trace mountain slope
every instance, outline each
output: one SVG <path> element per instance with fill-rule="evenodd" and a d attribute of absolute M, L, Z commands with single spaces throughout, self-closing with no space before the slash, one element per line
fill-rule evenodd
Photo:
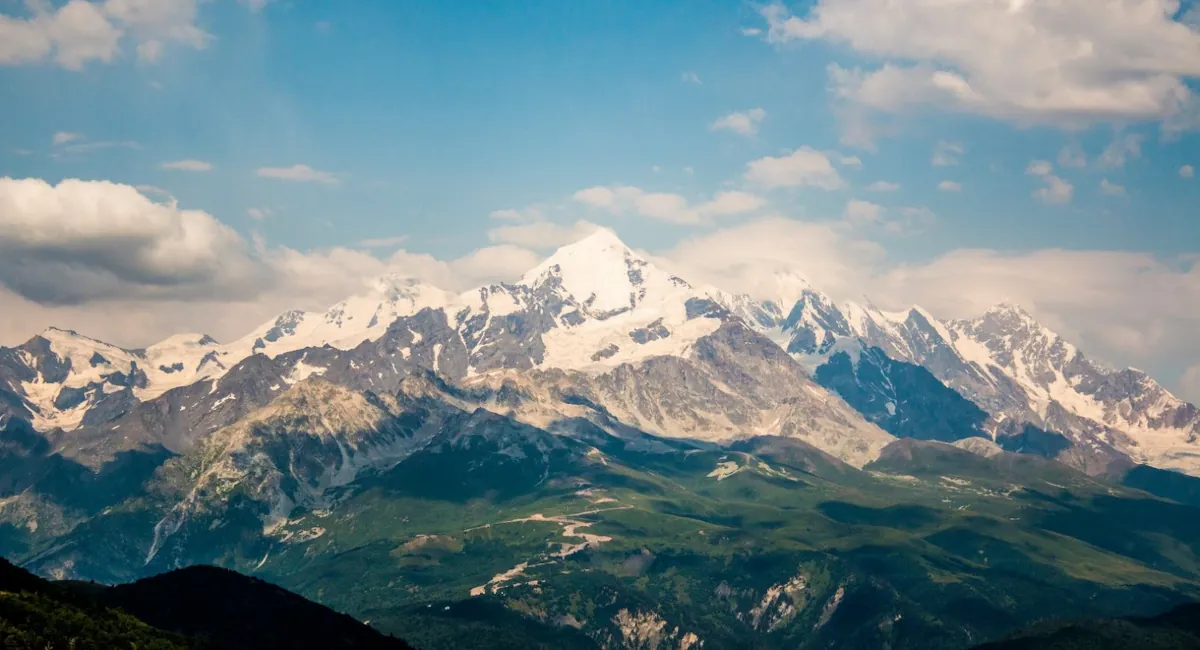
<path fill-rule="evenodd" d="M 44 650 L 48 648 L 67 648 L 90 649 L 135 647 L 150 650 L 180 650 L 206 647 L 192 640 L 151 626 L 120 610 L 100 606 L 89 598 L 37 577 L 0 558 L 0 647 L 18 650 Z"/>
<path fill-rule="evenodd" d="M 411 647 L 402 641 L 383 635 L 365 624 L 269 583 L 228 570 L 205 566 L 196 566 L 105 589 L 96 597 L 101 603 L 133 615 L 155 627 L 200 640 L 222 650 L 256 650 L 261 648 L 374 650 L 406 650 Z"/>
<path fill-rule="evenodd" d="M 360 622 L 270 584 L 223 569 L 199 566 L 159 575 L 129 584 L 107 587 L 93 583 L 50 583 L 0 558 L 0 647 L 18 649 L 75 648 L 79 650 L 122 648 L 153 650 L 250 650 L 258 648 L 400 650 L 411 648 L 403 642 L 383 635 Z"/>
<path fill-rule="evenodd" d="M 1189 604 L 1180 606 L 1164 614 L 1155 617 L 1058 622 L 1048 622 L 1013 634 L 1006 639 L 979 645 L 976 650 L 1123 650 L 1133 647 L 1142 650 L 1193 650 L 1200 647 L 1200 605 Z"/>

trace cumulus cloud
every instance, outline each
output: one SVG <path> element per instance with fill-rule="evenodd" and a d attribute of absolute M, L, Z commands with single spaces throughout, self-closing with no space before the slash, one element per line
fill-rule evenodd
<path fill-rule="evenodd" d="M 317 183 L 332 186 L 338 185 L 340 181 L 336 174 L 315 169 L 305 164 L 296 164 L 289 167 L 263 167 L 256 170 L 256 174 L 260 177 L 294 182 Z"/>
<path fill-rule="evenodd" d="M 1035 160 L 1030 163 L 1026 170 L 1028 175 L 1038 178 L 1044 186 L 1034 191 L 1033 196 L 1043 203 L 1056 205 L 1069 203 L 1073 199 L 1074 185 L 1054 174 L 1053 165 L 1047 161 Z"/>
<path fill-rule="evenodd" d="M 249 208 L 246 212 L 249 217 L 260 221 L 272 215 L 273 211 L 268 208 Z"/>
<path fill-rule="evenodd" d="M 754 108 L 746 111 L 734 112 L 721 117 L 714 121 L 710 126 L 710 130 L 727 130 L 738 134 L 747 136 L 754 135 L 758 132 L 760 125 L 766 116 L 766 111 L 761 108 Z"/>
<path fill-rule="evenodd" d="M 1194 177 L 1194 168 L 1190 165 L 1183 165 L 1179 170 L 1179 174 L 1181 178 L 1189 179 Z"/>
<path fill-rule="evenodd" d="M 748 163 L 744 176 L 747 181 L 767 189 L 779 188 L 812 187 L 828 190 L 843 189 L 847 185 L 826 154 L 806 146 L 780 157 L 765 157 Z"/>
<path fill-rule="evenodd" d="M 1022 124 L 1038 124 L 1077 128 L 1097 123 L 1162 122 L 1167 131 L 1199 125 L 1196 95 L 1187 81 L 1200 76 L 1200 31 L 1178 20 L 1179 0 L 1096 0 L 947 2 L 943 0 L 818 0 L 802 15 L 794 15 L 781 3 L 759 8 L 768 26 L 763 38 L 773 44 L 818 40 L 844 45 L 859 55 L 884 63 L 872 68 L 830 68 L 834 94 L 843 101 L 875 112 L 898 113 L 913 109 L 937 107 Z"/>
<path fill-rule="evenodd" d="M 686 71 L 681 74 L 681 80 L 685 83 L 696 85 L 702 85 L 702 81 L 696 72 L 692 71 Z"/>
<path fill-rule="evenodd" d="M 888 192 L 895 191 L 900 189 L 900 184 L 886 181 L 876 181 L 869 185 L 868 185 L 866 189 L 873 192 Z"/>
<path fill-rule="evenodd" d="M 938 185 L 939 191 L 946 192 L 959 192 L 962 188 L 961 184 L 957 182 L 949 180 L 943 180 Z"/>
<path fill-rule="evenodd" d="M 72 0 L 53 10 L 48 3 L 28 2 L 32 14 L 26 19 L 0 15 L 0 65 L 16 65 L 40 63 L 48 59 L 67 69 L 80 70 L 89 62 L 112 62 L 119 56 L 123 39 L 133 42 L 139 59 L 151 63 L 157 60 L 167 44 L 178 44 L 197 49 L 204 49 L 214 38 L 196 24 L 197 0 L 108 0 L 92 2 L 85 0 Z"/>
<path fill-rule="evenodd" d="M 196 160 L 181 160 L 175 161 L 165 162 L 160 165 L 162 169 L 195 172 L 207 172 L 213 170 L 213 165 L 208 162 Z"/>
<path fill-rule="evenodd" d="M 675 193 L 649 192 L 634 186 L 597 186 L 578 191 L 571 197 L 574 201 L 614 214 L 634 214 L 661 221 L 683 225 L 697 225 L 707 223 L 716 218 L 752 213 L 765 206 L 765 200 L 754 194 L 742 191 L 726 191 L 715 194 L 711 200 L 692 205 L 686 197 Z"/>
<path fill-rule="evenodd" d="M 854 225 L 859 225 L 874 224 L 880 222 L 884 211 L 883 206 L 867 201 L 852 199 L 846 205 L 844 211 L 844 218 Z"/>
<path fill-rule="evenodd" d="M 265 280 L 249 246 L 236 232 L 202 211 L 180 209 L 173 203 L 164 205 L 150 200 L 133 187 L 111 183 L 67 180 L 53 186 L 41 180 L 2 178 L 0 188 L 0 283 L 31 300 L 52 304 L 68 304 L 121 296 L 154 297 L 187 295 L 238 294 L 246 286 Z"/>

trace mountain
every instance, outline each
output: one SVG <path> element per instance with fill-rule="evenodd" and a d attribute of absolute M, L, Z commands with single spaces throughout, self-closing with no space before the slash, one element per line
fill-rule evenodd
<path fill-rule="evenodd" d="M 1027 316 L 988 315 L 988 323 L 939 322 L 921 308 L 899 314 L 835 303 L 794 273 L 773 276 L 760 297 L 693 285 L 656 267 L 605 230 L 559 250 L 519 279 L 456 295 L 392 276 L 322 313 L 288 312 L 228 345 L 190 334 L 143 350 L 124 350 L 58 329 L 0 353 L 0 548 L 38 575 L 124 584 L 189 566 L 215 565 L 260 577 L 431 650 L 483 644 L 487 647 L 658 648 L 797 647 L 966 648 L 1046 617 L 1152 615 L 1200 595 L 1199 478 L 1138 463 L 1144 458 L 1173 468 L 1168 456 L 1135 455 L 1173 428 L 1138 439 L 1132 409 L 1105 425 L 1071 399 L 1064 385 L 1128 405 L 1151 394 L 1145 384 L 1121 398 L 1086 382 L 1104 372 Z M 1035 380 L 1053 388 L 1056 399 L 1041 402 Z M 1021 375 L 1038 353 L 1037 373 Z"/>
<path fill-rule="evenodd" d="M 102 604 L 128 613 L 157 628 L 171 631 L 223 650 L 254 650 L 260 648 L 375 650 L 412 650 L 408 644 L 379 632 L 350 617 L 313 602 L 272 584 L 218 567 L 195 566 L 100 590 L 92 596 Z"/>
<path fill-rule="evenodd" d="M 384 649 L 403 650 L 411 647 L 403 642 L 383 635 L 365 625 L 268 583 L 215 567 L 193 567 L 114 587 L 83 583 L 51 583 L 0 559 L 0 648 L 43 650 L 47 648 L 141 648 L 151 650 L 195 649 L 200 650 L 248 650 L 256 648 Z"/>
<path fill-rule="evenodd" d="M 1049 622 L 1009 635 L 1006 639 L 977 646 L 977 650 L 1122 650 L 1129 648 L 1149 650 L 1191 650 L 1200 647 L 1200 605 L 1188 603 L 1156 617 Z"/>
<path fill-rule="evenodd" d="M 1002 303 L 973 320 L 940 321 L 919 306 L 898 314 L 852 303 L 838 304 L 814 288 L 806 287 L 783 319 L 768 316 L 779 311 L 773 298 L 766 298 L 755 322 L 759 330 L 778 341 L 792 354 L 814 370 L 842 352 L 856 356 L 862 348 L 877 348 L 891 361 L 923 366 L 940 382 L 983 409 L 990 417 L 981 426 L 988 435 L 997 439 L 1046 433 L 1066 441 L 1052 452 L 1066 462 L 1094 473 L 1105 473 L 1111 467 L 1141 463 L 1196 474 L 1200 471 L 1200 410 L 1170 394 L 1146 374 L 1135 369 L 1113 370 L 1096 363 L 1018 306 Z M 877 393 L 893 389 L 880 378 L 871 390 Z M 1026 441 L 1018 439 L 1006 444 L 1018 448 Z"/>
<path fill-rule="evenodd" d="M 644 261 L 606 230 L 557 251 L 515 284 L 497 284 L 455 297 L 418 284 L 383 283 L 370 294 L 343 302 L 319 317 L 292 311 L 236 343 L 224 347 L 206 338 L 188 343 L 179 337 L 144 351 L 123 351 L 68 332 L 51 331 L 19 348 L 7 373 L 21 380 L 9 385 L 61 453 L 95 468 L 123 451 L 159 446 L 184 454 L 201 438 L 275 399 L 286 387 L 311 376 L 321 376 L 356 389 L 391 391 L 412 369 L 430 370 L 456 381 L 498 371 L 561 372 L 599 404 L 656 434 L 717 440 L 772 431 L 830 441 L 861 465 L 891 438 L 814 383 L 801 366 L 702 291 Z M 192 355 L 184 362 L 167 352 Z"/>

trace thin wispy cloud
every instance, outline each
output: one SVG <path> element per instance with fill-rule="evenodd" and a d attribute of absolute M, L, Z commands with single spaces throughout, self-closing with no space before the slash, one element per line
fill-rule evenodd
<path fill-rule="evenodd" d="M 256 170 L 256 174 L 260 177 L 291 182 L 310 183 L 315 183 L 333 186 L 340 184 L 338 176 L 330 172 L 319 170 L 305 164 L 296 164 L 289 167 L 263 167 Z"/>
<path fill-rule="evenodd" d="M 406 235 L 363 239 L 358 242 L 359 246 L 365 248 L 394 248 L 400 246 L 410 238 Z"/>
<path fill-rule="evenodd" d="M 182 160 L 165 162 L 160 165 L 161 169 L 170 170 L 196 172 L 207 172 L 213 170 L 213 165 L 208 161 L 190 160 Z"/>
<path fill-rule="evenodd" d="M 965 147 L 960 143 L 944 141 L 940 141 L 935 145 L 931 160 L 931 164 L 936 167 L 953 166 L 959 164 L 961 156 L 965 153 Z"/>

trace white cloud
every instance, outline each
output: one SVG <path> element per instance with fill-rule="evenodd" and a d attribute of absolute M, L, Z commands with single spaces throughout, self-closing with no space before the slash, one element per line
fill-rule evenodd
<path fill-rule="evenodd" d="M 82 139 L 83 135 L 79 133 L 61 131 L 54 133 L 52 140 L 54 146 L 62 145 L 77 140 Z"/>
<path fill-rule="evenodd" d="M 699 206 L 699 212 L 704 215 L 719 216 L 729 216 L 750 213 L 758 210 L 765 205 L 765 201 L 762 197 L 743 191 L 723 191 L 715 195 L 713 199 Z"/>
<path fill-rule="evenodd" d="M 1194 168 L 1190 165 L 1183 165 L 1179 170 L 1179 174 L 1181 178 L 1189 179 L 1194 177 Z"/>
<path fill-rule="evenodd" d="M 786 187 L 800 187 L 809 186 L 827 190 L 834 190 L 844 188 L 846 184 L 826 154 L 808 147 L 802 147 L 786 155 L 779 157 L 765 157 L 748 163 L 744 178 L 750 182 L 768 189 Z"/>
<path fill-rule="evenodd" d="M 253 219 L 261 221 L 261 220 L 265 219 L 273 214 L 272 210 L 268 208 L 248 208 L 246 214 Z"/>
<path fill-rule="evenodd" d="M 889 234 L 913 233 L 936 222 L 936 215 L 926 207 L 909 206 L 898 209 L 891 209 L 868 201 L 853 199 L 847 202 L 842 215 L 844 221 L 856 228 L 878 228 Z"/>
<path fill-rule="evenodd" d="M 849 156 L 840 154 L 836 154 L 838 162 L 841 166 L 848 167 L 861 168 L 863 164 L 862 160 L 856 156 Z"/>
<path fill-rule="evenodd" d="M 702 82 L 696 72 L 692 71 L 686 71 L 681 74 L 681 80 L 685 83 L 696 85 L 702 85 Z"/>
<path fill-rule="evenodd" d="M 1140 158 L 1141 154 L 1141 145 L 1143 137 L 1136 134 L 1127 134 L 1116 138 L 1108 145 L 1097 160 L 1097 164 L 1103 168 L 1119 168 L 1124 166 L 1128 160 Z"/>
<path fill-rule="evenodd" d="M 768 26 L 764 39 L 775 44 L 817 39 L 845 45 L 863 57 L 884 62 L 876 68 L 833 71 L 834 92 L 841 100 L 875 111 L 890 113 L 933 107 L 986 116 L 1018 124 L 1043 124 L 1075 128 L 1097 123 L 1162 122 L 1168 130 L 1198 124 L 1196 95 L 1186 81 L 1200 76 L 1200 32 L 1173 19 L 1180 6 L 1178 0 L 1094 0 L 950 2 L 943 0 L 819 0 L 802 16 L 793 15 L 780 3 L 760 8 Z"/>
<path fill-rule="evenodd" d="M 168 190 L 157 186 L 144 184 L 135 186 L 135 189 L 139 192 L 145 195 L 153 195 L 171 199 L 172 193 Z"/>
<path fill-rule="evenodd" d="M 118 58 L 122 39 L 127 38 L 136 44 L 136 50 L 140 59 L 147 62 L 157 61 L 166 43 L 177 43 L 199 49 L 206 47 L 213 37 L 196 25 L 196 0 L 110 0 L 91 2 L 84 0 L 72 0 L 54 10 L 49 4 L 34 0 L 27 3 L 32 14 L 27 18 L 16 18 L 0 15 L 0 65 L 36 64 L 52 57 L 57 64 L 68 69 L 79 70 L 92 61 L 111 62 Z"/>
<path fill-rule="evenodd" d="M 294 182 L 313 182 L 332 186 L 340 183 L 338 176 L 332 173 L 315 169 L 305 164 L 296 164 L 289 167 L 264 167 L 256 170 L 256 174 L 261 177 Z"/>
<path fill-rule="evenodd" d="M 946 192 L 959 192 L 962 188 L 961 184 L 957 182 L 949 180 L 943 180 L 937 186 L 939 191 Z"/>
<path fill-rule="evenodd" d="M 1069 203 L 1073 197 L 1074 188 L 1072 184 L 1054 174 L 1052 165 L 1047 161 L 1034 159 L 1026 169 L 1028 175 L 1036 177 L 1042 181 L 1044 187 L 1038 189 L 1032 194 L 1043 203 L 1056 205 Z"/>
<path fill-rule="evenodd" d="M 884 250 L 876 243 L 853 237 L 853 227 L 843 221 L 810 222 L 778 217 L 768 217 L 685 239 L 654 259 L 693 284 L 716 286 L 730 291 L 747 293 L 764 298 L 778 298 L 777 273 L 800 271 L 816 286 L 839 297 L 858 294 L 858 289 L 868 284 L 872 268 L 884 258 Z"/>
<path fill-rule="evenodd" d="M 854 225 L 859 226 L 879 223 L 882 219 L 884 211 L 883 206 L 867 201 L 852 199 L 846 203 L 843 215 L 846 220 Z"/>
<path fill-rule="evenodd" d="M 396 236 L 364 239 L 359 241 L 358 246 L 366 248 L 397 248 L 410 238 L 406 235 Z"/>
<path fill-rule="evenodd" d="M 888 192 L 895 191 L 900 189 L 900 184 L 886 181 L 876 181 L 869 185 L 868 185 L 866 189 L 873 192 Z"/>
<path fill-rule="evenodd" d="M 0 188 L 0 283 L 29 299 L 51 304 L 71 304 L 112 297 L 203 297 L 218 293 L 239 294 L 247 286 L 262 281 L 262 271 L 249 247 L 236 232 L 202 211 L 179 209 L 173 202 L 165 205 L 151 201 L 133 187 L 100 181 L 65 180 L 55 186 L 40 180 L 2 178 Z"/>
<path fill-rule="evenodd" d="M 690 176 L 694 174 L 694 171 L 693 167 L 689 166 L 684 166 L 683 170 L 685 174 Z"/>
<path fill-rule="evenodd" d="M 765 200 L 751 193 L 740 191 L 724 191 L 717 194 L 710 200 L 694 205 L 681 195 L 672 193 L 648 192 L 638 187 L 626 186 L 605 187 L 599 186 L 577 191 L 572 197 L 574 201 L 615 214 L 634 214 L 661 221 L 683 225 L 697 225 L 707 223 L 714 218 L 745 214 L 757 211 L 765 204 Z"/>
<path fill-rule="evenodd" d="M 753 27 L 747 27 L 740 30 L 743 35 L 748 36 L 757 36 L 762 34 L 763 30 L 759 28 Z"/>
<path fill-rule="evenodd" d="M 730 113 L 715 120 L 710 126 L 710 130 L 727 130 L 742 135 L 749 136 L 757 133 L 762 122 L 766 116 L 766 111 L 761 108 L 754 108 L 744 111 Z"/>
<path fill-rule="evenodd" d="M 600 227 L 587 221 L 581 220 L 570 226 L 566 226 L 546 221 L 540 221 L 517 225 L 499 226 L 488 231 L 488 239 L 495 243 L 510 244 L 535 250 L 542 250 L 556 248 L 580 240 Z"/>
<path fill-rule="evenodd" d="M 1126 196 L 1126 191 L 1125 187 L 1111 182 L 1106 178 L 1101 180 L 1099 187 L 1102 193 L 1109 196 Z"/>
<path fill-rule="evenodd" d="M 126 149 L 137 150 L 143 148 L 135 141 L 101 141 L 87 140 L 80 136 L 66 144 L 57 147 L 50 155 L 55 158 L 61 158 L 77 156 L 108 149 Z"/>
<path fill-rule="evenodd" d="M 542 258 L 532 251 L 516 246 L 504 244 L 475 250 L 461 257 L 447 261 L 438 259 L 428 254 L 397 251 L 386 260 L 385 269 L 402 271 L 423 281 L 448 290 L 460 292 L 501 281 L 513 281 L 538 264 Z"/>
<path fill-rule="evenodd" d="M 207 172 L 213 170 L 213 164 L 204 161 L 194 160 L 181 160 L 177 161 L 165 162 L 160 165 L 161 169 L 195 172 Z"/>
<path fill-rule="evenodd" d="M 931 164 L 936 167 L 941 166 L 954 166 L 959 164 L 960 158 L 965 152 L 963 145 L 959 143 L 943 141 L 939 141 L 935 145 L 931 160 Z"/>
<path fill-rule="evenodd" d="M 1063 147 L 1059 153 L 1057 158 L 1059 166 L 1070 168 L 1083 168 L 1087 166 L 1088 162 L 1087 155 L 1078 144 L 1070 144 Z"/>

